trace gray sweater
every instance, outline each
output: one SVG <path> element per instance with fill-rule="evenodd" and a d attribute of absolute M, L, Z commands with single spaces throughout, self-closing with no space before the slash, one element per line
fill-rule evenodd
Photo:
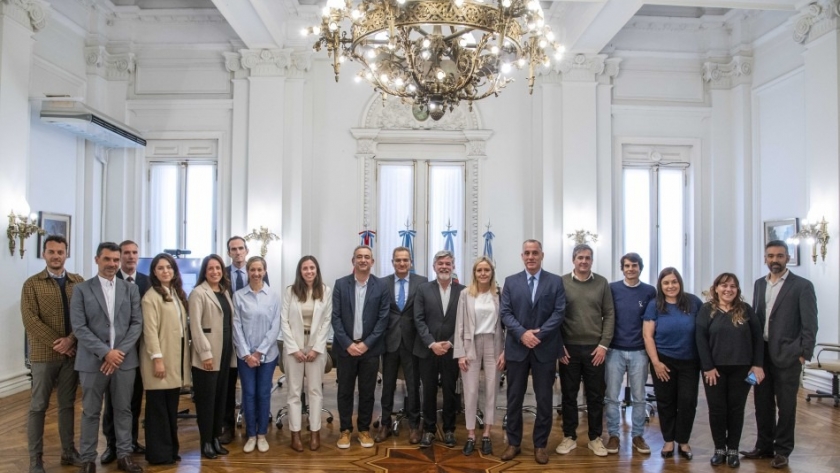
<path fill-rule="evenodd" d="M 562 327 L 563 342 L 567 345 L 601 345 L 608 348 L 613 337 L 614 325 L 614 304 L 608 281 L 603 277 L 594 273 L 590 279 L 582 281 L 572 277 L 572 273 L 562 276 L 565 291 L 566 301 L 565 317 Z"/>

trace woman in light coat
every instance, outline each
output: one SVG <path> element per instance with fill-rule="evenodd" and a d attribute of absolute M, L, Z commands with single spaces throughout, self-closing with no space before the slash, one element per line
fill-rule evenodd
<path fill-rule="evenodd" d="M 453 357 L 457 359 L 461 370 L 464 389 L 466 426 L 468 433 L 468 438 L 463 450 L 464 455 L 471 455 L 475 448 L 475 428 L 479 386 L 479 376 L 483 364 L 485 384 L 484 430 L 481 445 L 481 454 L 492 455 L 491 430 L 495 417 L 497 374 L 504 369 L 504 330 L 501 323 L 499 304 L 499 295 L 495 279 L 495 270 L 490 259 L 483 256 L 474 262 L 472 282 L 467 290 L 461 292 L 457 311 Z"/>
<path fill-rule="evenodd" d="M 151 288 L 142 299 L 143 325 L 143 335 L 140 342 L 140 366 L 146 397 L 145 418 L 146 460 L 151 464 L 171 464 L 180 459 L 177 431 L 177 414 L 181 388 L 191 386 L 189 335 L 186 296 L 182 288 L 182 280 L 175 258 L 162 252 L 152 260 L 150 275 Z"/>
<path fill-rule="evenodd" d="M 318 262 L 313 256 L 303 256 L 298 263 L 294 284 L 288 287 L 284 294 L 281 325 L 282 337 L 284 341 L 284 366 L 288 383 L 289 425 L 291 433 L 291 448 L 299 452 L 303 451 L 301 436 L 302 412 L 301 391 L 306 378 L 306 391 L 309 401 L 310 450 L 316 451 L 320 446 L 321 412 L 323 398 L 322 387 L 322 378 L 327 360 L 327 341 L 331 325 L 332 305 L 331 289 L 323 283 Z"/>
<path fill-rule="evenodd" d="M 189 296 L 190 328 L 192 336 L 192 373 L 194 384 L 194 399 L 200 436 L 201 452 L 205 458 L 212 459 L 230 453 L 219 442 L 224 417 L 229 368 L 235 362 L 232 333 L 233 303 L 229 293 L 230 282 L 228 280 L 224 262 L 220 256 L 212 254 L 203 259 L 196 286 Z"/>

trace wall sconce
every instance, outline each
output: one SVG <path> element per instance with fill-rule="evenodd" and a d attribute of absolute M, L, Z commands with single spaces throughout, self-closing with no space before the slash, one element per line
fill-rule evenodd
<path fill-rule="evenodd" d="M 820 256 L 824 262 L 827 252 L 827 247 L 830 237 L 827 230 L 827 222 L 823 216 L 822 220 L 816 223 L 809 223 L 804 218 L 801 222 L 801 230 L 792 237 L 787 240 L 790 243 L 799 243 L 802 239 L 812 246 L 812 260 L 816 265 L 817 259 L 817 246 L 820 246 Z"/>
<path fill-rule="evenodd" d="M 587 230 L 580 229 L 566 235 L 568 238 L 575 243 L 575 245 L 586 244 L 593 243 L 591 244 L 597 243 L 598 239 L 598 234 L 592 233 Z"/>
<path fill-rule="evenodd" d="M 267 247 L 270 242 L 280 240 L 280 239 L 276 234 L 272 233 L 265 226 L 260 226 L 260 230 L 253 229 L 252 232 L 243 238 L 247 241 L 256 240 L 261 241 L 261 246 L 260 253 L 261 257 L 265 258 L 267 251 Z"/>
<path fill-rule="evenodd" d="M 16 245 L 15 242 L 16 237 L 19 241 L 19 252 L 21 259 L 24 257 L 25 250 L 24 245 L 25 239 L 34 234 L 44 235 L 46 232 L 36 224 L 37 219 L 37 215 L 33 213 L 29 216 L 23 214 L 19 215 L 15 215 L 13 209 L 8 216 L 9 220 L 9 224 L 7 230 L 7 235 L 9 239 L 9 247 L 10 253 L 13 257 Z"/>

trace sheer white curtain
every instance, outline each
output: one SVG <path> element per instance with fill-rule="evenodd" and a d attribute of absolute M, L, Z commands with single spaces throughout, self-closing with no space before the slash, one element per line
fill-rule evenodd
<path fill-rule="evenodd" d="M 392 249 L 403 244 L 398 231 L 405 229 L 406 219 L 414 226 L 414 205 L 415 197 L 414 192 L 415 168 L 413 163 L 381 163 L 378 170 L 378 209 L 377 213 L 375 251 L 376 264 L 374 270 L 376 275 L 382 277 L 394 271 L 391 262 Z"/>
<path fill-rule="evenodd" d="M 150 198 L 149 213 L 149 245 L 140 245 L 145 256 L 152 256 L 158 254 L 165 248 L 178 248 L 179 239 L 178 230 L 179 226 L 180 180 L 179 165 L 175 163 L 150 163 L 150 179 L 149 194 Z"/>
<path fill-rule="evenodd" d="M 192 251 L 192 257 L 203 257 L 214 252 L 213 248 L 215 229 L 215 175 L 216 165 L 212 163 L 195 163 L 188 166 L 186 172 L 186 206 L 185 244 L 184 248 Z"/>
<path fill-rule="evenodd" d="M 651 172 L 649 168 L 629 168 L 624 170 L 624 224 L 623 233 L 624 253 L 631 252 L 638 253 L 647 264 L 640 276 L 641 280 L 650 283 L 651 268 L 655 269 L 655 262 L 651 260 L 652 236 L 650 232 L 651 226 Z"/>
<path fill-rule="evenodd" d="M 661 268 L 670 266 L 676 268 L 685 279 L 687 275 L 685 271 L 685 204 L 684 169 L 659 168 L 659 177 L 659 259 Z"/>
<path fill-rule="evenodd" d="M 451 230 L 457 230 L 457 236 L 453 237 L 455 260 L 455 270 L 463 284 L 467 281 L 469 275 L 465 274 L 464 267 L 471 267 L 471 262 L 465 262 L 464 247 L 465 221 L 465 169 L 463 163 L 429 163 L 428 220 L 428 257 L 427 274 L 430 279 L 434 277 L 433 258 L 435 253 L 444 249 L 445 239 L 442 234 L 451 224 Z"/>

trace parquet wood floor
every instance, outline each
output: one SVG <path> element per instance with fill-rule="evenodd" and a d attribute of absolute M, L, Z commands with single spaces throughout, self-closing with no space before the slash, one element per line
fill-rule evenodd
<path fill-rule="evenodd" d="M 628 426 L 630 411 L 625 414 L 620 453 L 603 458 L 594 456 L 586 447 L 586 420 L 583 414 L 578 434 L 578 448 L 564 457 L 552 452 L 561 439 L 561 419 L 556 415 L 549 446 L 551 452 L 549 464 L 544 466 L 535 463 L 529 439 L 533 418 L 525 415 L 525 437 L 522 454 L 513 461 L 504 463 L 496 456 L 483 457 L 476 452 L 469 458 L 460 454 L 466 436 L 461 417 L 456 432 L 458 446 L 452 450 L 438 443 L 433 449 L 421 450 L 408 445 L 407 426 L 403 427 L 398 438 L 393 437 L 371 449 L 362 449 L 354 438 L 351 449 L 339 450 L 334 446 L 339 434 L 338 418 L 331 424 L 323 422 L 321 451 L 299 453 L 288 448 L 289 436 L 288 426 L 278 429 L 271 425 L 268 436 L 271 449 L 266 453 L 243 454 L 240 449 L 244 443 L 241 430 L 229 448 L 232 454 L 213 461 L 200 458 L 196 420 L 181 420 L 179 427 L 182 461 L 176 466 L 146 467 L 148 472 L 204 473 L 281 472 L 361 472 L 434 473 L 494 471 L 519 472 L 543 471 L 597 473 L 614 472 L 692 472 L 730 471 L 727 466 L 711 467 L 707 461 L 713 450 L 708 425 L 706 403 L 701 389 L 692 441 L 694 460 L 690 462 L 678 458 L 662 459 L 658 453 L 662 446 L 657 416 L 652 417 L 645 434 L 653 453 L 647 456 L 631 452 Z M 788 471 L 800 473 L 840 473 L 840 412 L 831 402 L 819 401 L 806 402 L 802 390 L 798 407 L 796 446 Z M 26 472 L 28 468 L 26 433 L 29 393 L 24 392 L 0 400 L 0 473 Z M 59 466 L 60 445 L 57 432 L 55 398 L 47 415 L 45 439 L 45 462 L 48 473 L 74 472 L 76 468 Z M 748 403 L 742 447 L 752 447 L 755 440 L 754 412 L 751 395 Z M 778 471 L 769 467 L 769 460 L 754 461 L 744 460 L 739 470 L 743 473 Z M 505 447 L 501 426 L 503 413 L 499 411 L 493 433 L 494 452 L 499 456 Z M 336 412 L 334 372 L 325 381 L 325 406 Z M 286 387 L 276 390 L 272 397 L 273 413 L 285 403 Z M 99 472 L 117 472 L 116 463 L 104 466 L 96 465 Z M 76 432 L 77 440 L 81 406 L 80 395 L 77 403 Z M 193 408 L 191 400 L 184 395 L 181 408 Z M 498 404 L 504 406 L 504 389 L 501 389 Z M 146 466 L 142 456 L 135 456 L 137 463 Z M 100 439 L 100 454 L 104 446 L 104 439 Z M 534 397 L 526 395 L 526 404 Z M 304 445 L 309 437 L 304 433 Z M 379 391 L 377 387 L 377 412 Z"/>

